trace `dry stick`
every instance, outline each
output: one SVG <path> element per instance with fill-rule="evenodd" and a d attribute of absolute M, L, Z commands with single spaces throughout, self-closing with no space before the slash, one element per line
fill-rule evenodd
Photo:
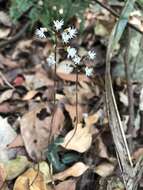
<path fill-rule="evenodd" d="M 119 15 L 112 9 L 108 6 L 102 3 L 98 0 L 92 0 L 97 3 L 102 7 L 108 11 L 114 16 L 117 18 L 118 18 L 121 16 Z M 143 35 L 143 31 L 142 31 L 138 28 L 132 24 L 128 22 L 127 25 L 128 26 L 132 28 L 138 32 Z"/>
<path fill-rule="evenodd" d="M 125 71 L 125 75 L 127 83 L 128 98 L 129 104 L 129 123 L 128 130 L 127 130 L 129 135 L 129 139 L 128 140 L 130 150 L 132 153 L 133 147 L 132 140 L 133 136 L 134 126 L 133 128 L 134 124 L 134 106 L 133 91 L 131 79 L 130 75 L 129 64 L 129 54 L 130 38 L 130 31 L 128 27 L 127 29 L 127 45 L 124 56 L 124 61 Z"/>

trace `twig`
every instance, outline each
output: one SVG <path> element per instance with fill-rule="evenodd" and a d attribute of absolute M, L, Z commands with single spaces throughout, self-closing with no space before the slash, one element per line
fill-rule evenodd
<path fill-rule="evenodd" d="M 0 49 L 1 49 L 10 44 L 11 43 L 13 43 L 20 39 L 23 35 L 29 26 L 30 24 L 30 22 L 27 22 L 17 34 L 16 32 L 16 35 L 7 40 L 3 41 L 0 42 Z"/>
<path fill-rule="evenodd" d="M 108 11 L 114 16 L 117 18 L 118 18 L 121 16 L 119 15 L 112 9 L 108 6 L 102 3 L 98 0 L 92 0 L 97 3 L 102 7 Z M 138 28 L 132 24 L 128 22 L 127 25 L 128 26 L 135 30 L 141 34 L 143 35 L 143 31 L 142 31 Z"/>
<path fill-rule="evenodd" d="M 129 122 L 128 131 L 127 129 L 129 136 L 130 134 L 130 137 L 128 141 L 129 143 L 130 150 L 131 152 L 133 148 L 132 141 L 133 134 L 134 118 L 134 106 L 133 91 L 131 79 L 130 75 L 129 64 L 129 54 L 130 38 L 130 31 L 128 27 L 127 29 L 127 45 L 124 56 L 124 61 L 125 71 L 125 75 L 127 83 L 128 98 L 129 102 Z"/>

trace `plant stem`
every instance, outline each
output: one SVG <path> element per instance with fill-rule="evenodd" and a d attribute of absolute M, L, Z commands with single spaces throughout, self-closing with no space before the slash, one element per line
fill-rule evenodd
<path fill-rule="evenodd" d="M 79 81 L 78 77 L 79 79 L 78 70 L 78 65 L 76 68 L 76 115 L 75 128 L 73 129 L 75 129 L 72 136 L 71 137 L 67 143 L 66 142 L 65 148 L 66 148 L 74 136 L 77 130 L 79 117 L 78 116 L 78 79 Z"/>
<path fill-rule="evenodd" d="M 78 121 L 78 68 L 76 68 L 76 127 L 77 129 Z"/>
<path fill-rule="evenodd" d="M 54 56 L 55 60 L 54 71 L 54 75 L 55 79 L 54 80 L 54 106 L 56 102 L 56 78 L 57 64 L 57 37 L 55 34 L 55 45 Z"/>

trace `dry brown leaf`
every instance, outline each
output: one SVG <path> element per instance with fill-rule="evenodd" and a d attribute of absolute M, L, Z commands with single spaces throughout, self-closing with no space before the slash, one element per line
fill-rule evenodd
<path fill-rule="evenodd" d="M 86 126 L 90 126 L 88 127 L 92 126 L 92 125 L 97 123 L 99 118 L 100 118 L 101 114 L 101 112 L 99 111 L 97 112 L 92 115 L 85 117 L 85 120 Z"/>
<path fill-rule="evenodd" d="M 39 171 L 32 169 L 34 168 L 31 168 L 27 170 L 24 174 L 17 178 L 17 179 L 14 185 L 14 190 L 48 190 L 45 183 L 43 175 L 42 176 L 41 172 L 37 172 Z"/>
<path fill-rule="evenodd" d="M 41 105 L 41 108 L 39 105 L 31 111 L 25 114 L 22 118 L 20 122 L 21 126 L 21 134 L 23 138 L 26 149 L 30 157 L 34 160 L 38 160 L 42 158 L 42 153 L 44 149 L 48 147 L 50 131 L 50 129 L 52 129 L 51 134 L 51 136 L 55 135 L 55 136 L 59 134 L 59 131 L 62 125 L 63 125 L 64 117 L 64 116 L 60 107 L 57 107 L 57 108 L 53 117 L 51 114 L 52 112 L 50 105 L 49 103 L 47 106 L 43 105 Z M 37 116 L 43 109 L 49 114 L 47 117 L 42 120 L 40 120 Z"/>
<path fill-rule="evenodd" d="M 97 166 L 97 168 L 96 166 L 94 170 L 95 172 L 96 173 L 102 177 L 106 177 L 110 175 L 111 175 L 114 170 L 115 166 L 113 164 L 106 162 L 104 163 L 103 163 Z"/>
<path fill-rule="evenodd" d="M 19 135 L 17 135 L 15 139 L 6 147 L 10 148 L 14 148 L 24 146 L 24 142 L 22 137 L 19 133 Z"/>
<path fill-rule="evenodd" d="M 0 190 L 2 186 L 3 186 L 4 182 L 6 179 L 6 173 L 4 164 L 0 163 Z"/>
<path fill-rule="evenodd" d="M 90 128 L 86 126 L 84 127 L 82 127 L 82 124 L 78 124 L 76 131 L 75 132 L 75 128 L 72 130 L 65 136 L 64 141 L 61 145 L 62 146 L 67 149 L 70 150 L 74 150 L 79 152 L 82 153 L 88 150 L 91 145 L 92 141 L 92 135 L 90 131 Z"/>
<path fill-rule="evenodd" d="M 11 89 L 4 91 L 0 96 L 0 103 L 1 103 L 11 98 L 13 94 L 14 89 L 13 91 L 13 89 Z"/>
<path fill-rule="evenodd" d="M 76 181 L 71 179 L 69 180 L 67 180 L 62 182 L 55 186 L 55 190 L 75 190 L 76 188 Z"/>
<path fill-rule="evenodd" d="M 69 177 L 71 176 L 76 177 L 78 177 L 84 173 L 84 172 L 90 167 L 81 162 L 78 162 L 71 167 L 62 172 L 58 173 L 54 175 L 53 174 L 53 179 L 56 180 L 64 180 Z"/>
<path fill-rule="evenodd" d="M 10 68 L 15 68 L 20 67 L 20 64 L 18 64 L 14 61 L 10 60 L 9 58 L 5 58 L 4 55 L 3 57 L 1 53 L 0 56 L 0 64 L 4 65 Z"/>
<path fill-rule="evenodd" d="M 67 74 L 58 72 L 57 74 L 60 78 L 64 80 L 69 81 L 75 82 L 76 80 L 76 74 Z M 90 82 L 91 81 L 87 76 L 83 74 L 79 74 L 78 78 L 80 82 L 81 81 Z"/>
<path fill-rule="evenodd" d="M 4 11 L 0 11 L 0 23 L 1 23 L 6 26 L 11 27 L 12 25 L 12 23 L 9 16 L 8 17 L 8 13 L 7 15 Z"/>
<path fill-rule="evenodd" d="M 132 158 L 133 159 L 138 160 L 140 157 L 141 156 L 143 155 L 143 148 L 139 148 L 133 153 Z"/>
<path fill-rule="evenodd" d="M 27 93 L 23 98 L 23 100 L 31 100 L 38 92 L 36 90 L 32 90 L 28 92 Z"/>
<path fill-rule="evenodd" d="M 10 28 L 0 28 L 0 39 L 5 39 L 10 33 Z"/>
<path fill-rule="evenodd" d="M 75 122 L 76 116 L 76 105 L 65 104 L 65 108 L 66 110 L 69 114 L 73 122 Z M 83 117 L 83 113 L 87 112 L 86 111 L 85 107 L 82 107 L 82 106 L 78 104 L 78 122 L 81 122 Z"/>

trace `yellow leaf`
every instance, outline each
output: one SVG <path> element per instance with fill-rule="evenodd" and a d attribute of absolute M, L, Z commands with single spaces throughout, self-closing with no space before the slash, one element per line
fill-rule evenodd
<path fill-rule="evenodd" d="M 24 174 L 17 178 L 17 179 L 14 185 L 14 190 L 48 190 L 46 186 L 46 184 L 44 180 L 44 177 L 40 171 L 38 172 L 39 171 L 32 169 L 34 168 L 31 168 L 27 170 Z"/>

